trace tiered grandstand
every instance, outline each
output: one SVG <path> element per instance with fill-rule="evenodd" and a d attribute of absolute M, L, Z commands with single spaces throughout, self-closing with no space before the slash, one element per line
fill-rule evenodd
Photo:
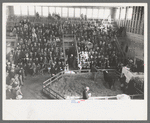
<path fill-rule="evenodd" d="M 138 84 L 134 79 L 132 82 L 137 84 L 130 84 L 123 79 L 124 83 L 120 83 L 123 74 L 122 69 L 127 66 L 134 72 L 138 72 L 133 62 L 136 59 L 127 53 L 128 47 L 125 41 L 120 42 L 121 38 L 127 39 L 127 37 L 122 37 L 125 31 L 125 24 L 122 31 L 121 28 L 121 22 L 116 21 L 111 13 L 111 11 L 106 18 L 99 18 L 93 19 L 79 14 L 79 18 L 71 17 L 65 18 L 58 14 L 54 13 L 45 17 L 38 12 L 33 16 L 27 15 L 28 16 L 19 15 L 15 16 L 15 10 L 13 15 L 8 14 L 6 30 L 7 66 L 6 71 L 8 74 L 8 80 L 7 84 L 9 89 L 17 81 L 15 76 L 19 76 L 18 83 L 15 87 L 19 87 L 24 94 L 23 99 L 30 99 L 34 98 L 43 99 L 82 99 L 82 92 L 86 86 L 88 86 L 92 95 L 89 99 L 95 100 L 96 99 L 118 99 L 118 95 L 125 94 L 129 95 L 130 99 L 144 99 L 144 81 L 142 73 Z M 104 77 L 104 71 L 107 71 L 111 80 L 106 81 Z M 8 7 L 10 12 L 16 8 L 12 6 Z M 31 77 L 36 77 L 32 80 L 38 83 L 32 84 L 35 82 L 29 81 Z M 8 94 L 6 98 L 10 99 L 12 95 Z M 109 85 L 112 81 L 115 81 L 110 88 Z M 37 85 L 38 91 L 34 89 L 34 85 Z M 37 80 L 43 77 L 48 80 Z M 139 73 L 133 76 L 140 76 Z M 128 90 L 132 86 L 132 91 Z M 30 91 L 26 93 L 26 89 Z M 110 11 L 114 10 L 110 8 Z M 94 76 L 94 79 L 90 79 Z M 139 72 L 145 72 L 143 71 L 138 71 Z"/>

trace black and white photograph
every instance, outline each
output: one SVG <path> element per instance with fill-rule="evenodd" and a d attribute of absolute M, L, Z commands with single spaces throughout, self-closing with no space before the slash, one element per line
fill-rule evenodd
<path fill-rule="evenodd" d="M 105 3 L 67 3 L 69 4 L 61 3 L 3 3 L 3 64 L 3 110 L 8 107 L 13 110 L 17 110 L 16 116 L 12 113 L 4 113 L 4 119 L 18 119 L 41 119 L 46 112 L 42 115 L 39 109 L 35 109 L 35 104 L 32 108 L 33 102 L 40 103 L 39 106 L 54 102 L 58 105 L 63 105 L 62 103 L 70 102 L 70 105 L 78 105 L 89 102 L 93 105 L 97 105 L 106 102 L 108 106 L 114 103 L 122 103 L 117 106 L 122 105 L 127 101 L 126 105 L 131 102 L 138 105 L 138 101 L 142 103 L 140 108 L 136 110 L 146 113 L 140 116 L 135 112 L 134 116 L 120 116 L 119 119 L 124 119 L 124 117 L 131 119 L 146 119 L 146 115 L 147 111 L 145 110 L 147 97 L 147 3 L 113 3 L 109 4 Z M 24 113 L 27 112 L 27 114 L 21 117 L 18 107 L 26 108 L 23 104 L 29 101 L 30 103 L 31 110 L 27 108 Z M 78 116 L 77 119 L 86 119 L 86 117 Z M 69 120 L 75 120 L 75 116 L 68 118 Z M 107 120 L 116 119 L 116 117 L 109 116 L 111 117 Z M 52 115 L 52 119 L 60 120 L 56 117 Z M 17 104 L 16 109 L 13 107 L 13 103 Z M 105 119 L 102 115 L 98 119 Z M 66 119 L 67 116 L 59 118 Z M 125 115 L 125 109 L 122 114 Z M 8 104 L 8 103 L 12 104 L 12 107 Z M 47 121 L 46 117 L 43 118 Z"/>

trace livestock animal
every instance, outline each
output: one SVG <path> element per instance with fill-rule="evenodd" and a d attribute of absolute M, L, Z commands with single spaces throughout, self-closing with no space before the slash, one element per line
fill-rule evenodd
<path fill-rule="evenodd" d="M 108 83 L 110 90 L 114 85 L 115 81 L 115 77 L 114 74 L 110 73 L 106 70 L 104 70 L 103 73 L 105 82 Z"/>

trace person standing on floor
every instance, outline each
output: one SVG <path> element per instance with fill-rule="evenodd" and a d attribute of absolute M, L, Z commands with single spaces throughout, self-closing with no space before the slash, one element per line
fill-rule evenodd
<path fill-rule="evenodd" d="M 23 81 L 24 81 L 23 75 L 23 71 L 24 71 L 23 67 L 21 67 L 18 72 L 19 72 L 18 75 L 19 73 L 19 77 L 20 85 L 24 86 L 23 85 Z"/>
<path fill-rule="evenodd" d="M 94 61 L 91 61 L 90 66 L 91 71 L 92 75 L 92 78 L 95 82 L 96 76 L 96 72 L 97 72 L 95 68 L 96 67 Z"/>
<path fill-rule="evenodd" d="M 91 93 L 88 93 L 89 89 L 89 87 L 86 87 L 83 91 L 83 99 L 89 99 L 87 98 L 91 97 Z"/>

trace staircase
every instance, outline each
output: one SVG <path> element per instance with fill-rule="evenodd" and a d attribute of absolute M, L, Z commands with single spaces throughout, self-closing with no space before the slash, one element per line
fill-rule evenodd
<path fill-rule="evenodd" d="M 125 37 L 123 37 L 119 38 L 121 37 L 118 38 L 115 34 L 115 38 L 114 36 L 116 46 L 119 52 L 121 53 L 123 60 L 124 61 L 126 57 L 126 55 L 124 51 L 125 50 L 123 50 L 125 45 L 124 45 L 126 40 Z"/>
<path fill-rule="evenodd" d="M 127 45 L 127 38 L 125 37 L 117 37 L 118 40 L 120 44 L 121 48 L 121 49 L 125 51 L 124 48 L 125 45 Z"/>
<path fill-rule="evenodd" d="M 63 49 L 65 60 L 66 60 L 68 56 L 66 54 L 66 49 L 68 49 L 68 50 L 73 47 L 74 47 L 75 43 L 75 35 L 73 34 L 63 34 Z M 66 66 L 66 61 L 65 64 Z M 72 44 L 73 44 L 73 45 L 72 46 Z"/>
<path fill-rule="evenodd" d="M 65 50 L 66 49 L 70 49 L 68 48 L 72 47 L 72 43 L 74 43 L 74 35 L 72 34 L 63 34 L 63 40 L 64 46 L 63 44 Z"/>

